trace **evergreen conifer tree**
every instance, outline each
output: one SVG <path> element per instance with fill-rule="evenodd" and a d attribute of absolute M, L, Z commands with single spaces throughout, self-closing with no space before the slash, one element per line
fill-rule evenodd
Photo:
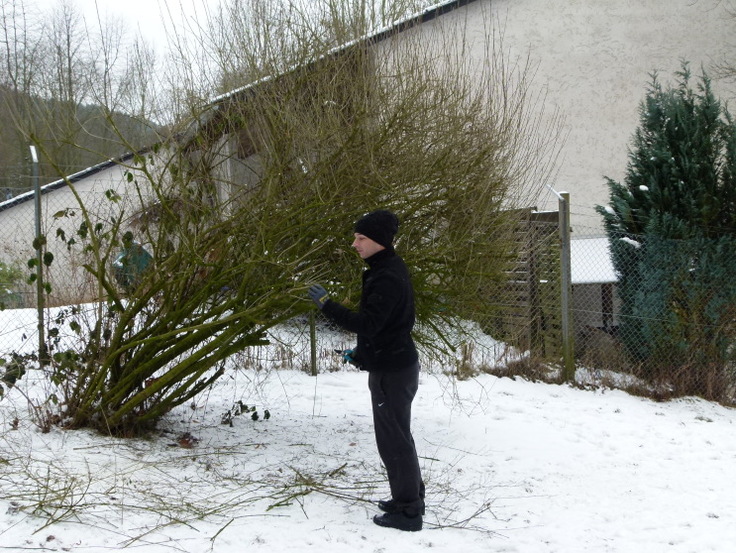
<path fill-rule="evenodd" d="M 665 89 L 654 74 L 640 109 L 640 126 L 635 132 L 624 182 L 620 183 L 608 178 L 610 205 L 596 208 L 603 217 L 619 282 L 621 305 L 620 336 L 633 360 L 642 370 L 643 376 L 674 386 L 677 393 L 694 394 L 719 399 L 734 379 L 732 364 L 736 302 L 736 174 L 736 125 L 725 107 L 713 94 L 709 78 L 704 72 L 695 91 L 691 86 L 691 75 L 685 62 L 677 76 L 677 86 Z"/>

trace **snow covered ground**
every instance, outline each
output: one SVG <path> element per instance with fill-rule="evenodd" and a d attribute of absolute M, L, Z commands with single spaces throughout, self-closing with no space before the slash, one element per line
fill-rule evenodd
<path fill-rule="evenodd" d="M 146 553 L 179 551 L 231 553 L 247 551 L 391 552 L 448 551 L 479 552 L 731 552 L 736 542 L 736 411 L 693 398 L 660 404 L 616 391 L 585 391 L 569 387 L 484 376 L 460 382 L 439 374 L 424 374 L 415 404 L 414 430 L 428 491 L 425 530 L 414 535 L 377 527 L 370 520 L 377 511 L 372 502 L 388 494 L 374 444 L 365 374 L 351 369 L 310 376 L 299 370 L 235 370 L 193 404 L 180 407 L 162 422 L 158 435 L 145 439 L 114 439 L 86 431 L 38 432 L 17 389 L 0 401 L 0 551 L 40 550 L 86 552 L 128 550 Z M 232 416 L 232 427 L 221 420 L 238 400 L 255 407 L 261 418 L 255 422 L 249 413 Z"/>

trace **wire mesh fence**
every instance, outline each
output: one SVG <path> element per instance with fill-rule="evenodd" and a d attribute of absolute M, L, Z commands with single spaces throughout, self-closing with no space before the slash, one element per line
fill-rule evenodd
<path fill-rule="evenodd" d="M 571 242 L 571 316 L 577 380 L 627 389 L 665 398 L 691 394 L 731 403 L 735 397 L 736 287 L 736 247 L 728 240 L 668 240 L 650 237 L 606 236 L 597 222 L 573 223 L 575 237 Z M 515 231 L 515 261 L 508 271 L 506 283 L 487 301 L 496 305 L 492 319 L 476 320 L 451 354 L 424 358 L 424 364 L 440 371 L 461 373 L 465 371 L 521 372 L 541 377 L 554 373 L 563 365 L 563 356 L 561 244 L 558 213 L 527 211 Z M 28 277 L 36 271 L 28 262 L 34 258 L 33 201 L 16 201 L 0 204 L 0 232 L 3 236 L 0 275 L 0 357 L 31 354 L 39 351 L 37 287 Z M 47 327 L 73 306 L 94 302 L 93 283 L 79 260 L 65 255 L 62 247 L 52 239 L 62 223 L 53 215 L 76 208 L 76 200 L 69 194 L 43 195 L 42 229 L 48 241 L 46 248 L 58 256 L 44 275 L 52 284 L 45 295 L 44 320 Z M 311 370 L 315 362 L 309 343 L 309 329 L 305 321 L 296 321 L 293 330 L 272 335 L 274 345 L 244 354 L 251 365 L 267 358 L 273 363 Z M 342 368 L 332 349 L 350 346 L 349 339 L 322 326 L 316 350 L 316 370 L 325 371 Z M 90 195 L 102 204 L 101 191 Z M 55 335 L 45 340 L 65 338 Z"/>
<path fill-rule="evenodd" d="M 74 191 L 65 180 L 60 180 L 43 187 L 37 209 L 35 191 L 25 192 L 0 203 L 0 304 L 0 356 L 7 357 L 13 355 L 29 355 L 40 351 L 40 340 L 55 339 L 54 335 L 39 337 L 39 328 L 46 329 L 51 326 L 63 306 L 79 305 L 95 300 L 100 296 L 91 291 L 95 281 L 84 267 L 85 259 L 59 239 L 60 236 L 74 236 L 83 224 L 77 192 L 81 194 L 86 208 L 104 218 L 110 203 L 105 192 L 125 181 L 121 177 L 123 168 L 111 162 L 105 167 L 95 167 L 87 172 L 94 176 Z"/>
<path fill-rule="evenodd" d="M 736 251 L 732 238 L 714 238 L 668 239 L 656 235 L 636 236 L 621 233 L 587 240 L 589 249 L 585 262 L 588 273 L 581 273 L 577 285 L 576 312 L 579 366 L 597 370 L 606 370 L 629 375 L 628 386 L 646 389 L 652 394 L 662 397 L 692 395 L 729 402 L 733 400 L 736 369 L 734 362 L 734 346 L 736 342 L 736 283 L 732 276 L 736 267 Z"/>
<path fill-rule="evenodd" d="M 37 351 L 38 341 L 38 315 L 35 289 L 28 281 L 28 258 L 25 253 L 15 250 L 9 255 L 5 251 L 0 263 L 0 356 L 5 356 L 14 352 L 21 354 Z M 5 233 L 9 230 L 0 224 L 0 232 Z"/>
<path fill-rule="evenodd" d="M 736 400 L 736 282 L 736 244 L 732 238 L 700 238 L 677 240 L 652 236 L 606 235 L 600 224 L 577 217 L 583 222 L 574 225 L 575 237 L 571 241 L 571 313 L 577 383 L 609 386 L 659 398 L 694 395 L 730 404 Z M 525 227 L 520 232 L 518 260 L 504 291 L 488 301 L 498 301 L 500 317 L 495 321 L 481 321 L 481 326 L 499 339 L 523 352 L 525 357 L 516 360 L 514 370 L 538 378 L 559 378 L 563 362 L 561 315 L 562 311 L 560 261 L 561 246 L 557 213 L 532 213 Z"/>

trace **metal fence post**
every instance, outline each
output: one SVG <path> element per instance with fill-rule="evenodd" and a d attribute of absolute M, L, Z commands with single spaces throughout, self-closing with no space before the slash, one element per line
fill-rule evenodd
<path fill-rule="evenodd" d="M 317 347 L 316 324 L 316 316 L 314 312 L 312 312 L 309 317 L 310 339 L 310 358 L 311 376 L 318 376 L 317 357 Z"/>
<path fill-rule="evenodd" d="M 36 250 L 37 276 L 36 282 L 37 286 L 37 315 L 38 343 L 39 363 L 44 364 L 46 357 L 44 313 L 45 302 L 43 280 L 43 240 L 41 230 L 41 193 L 39 181 L 38 155 L 34 145 L 30 145 L 30 149 L 32 165 L 32 175 L 34 195 L 35 227 L 35 236 L 34 245 Z"/>
<path fill-rule="evenodd" d="M 562 380 L 566 382 L 574 380 L 575 376 L 574 344 L 571 305 L 572 288 L 571 277 L 571 255 L 570 232 L 570 194 L 562 191 L 559 195 L 559 226 L 561 245 L 561 317 L 563 356 L 563 366 Z"/>

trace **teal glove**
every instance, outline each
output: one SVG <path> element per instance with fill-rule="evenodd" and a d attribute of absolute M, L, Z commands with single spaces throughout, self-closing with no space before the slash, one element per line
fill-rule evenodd
<path fill-rule="evenodd" d="M 358 364 L 354 357 L 354 353 L 355 353 L 353 349 L 349 349 L 341 350 L 336 349 L 334 353 L 341 355 L 343 364 L 348 363 L 354 366 L 358 366 Z"/>
<path fill-rule="evenodd" d="M 308 295 L 317 306 L 320 310 L 323 309 L 324 305 L 328 298 L 328 294 L 326 290 L 320 285 L 312 285 L 308 291 Z"/>

